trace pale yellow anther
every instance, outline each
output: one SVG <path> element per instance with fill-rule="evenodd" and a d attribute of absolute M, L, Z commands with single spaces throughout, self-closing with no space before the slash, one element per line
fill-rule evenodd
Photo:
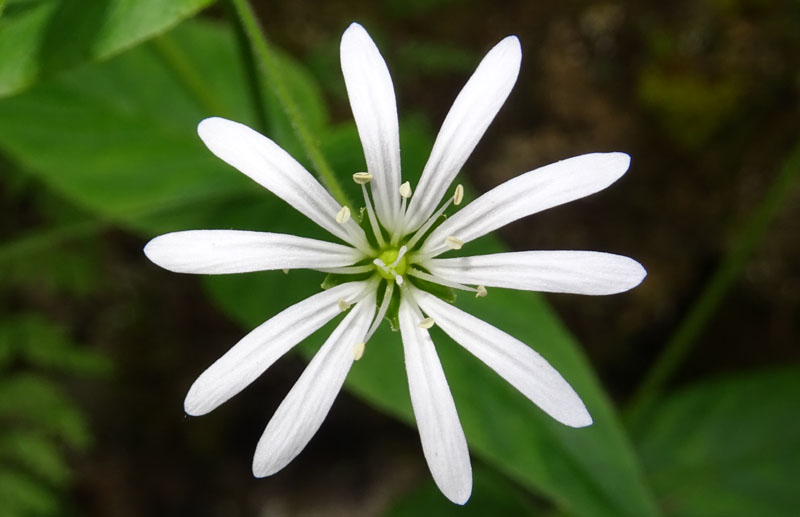
<path fill-rule="evenodd" d="M 409 182 L 407 181 L 400 186 L 399 191 L 400 195 L 404 198 L 407 199 L 411 197 L 412 193 L 411 187 Z"/>
<path fill-rule="evenodd" d="M 290 270 L 288 269 L 282 269 L 283 274 L 284 274 L 288 275 Z"/>
<path fill-rule="evenodd" d="M 363 185 L 368 183 L 372 180 L 373 176 L 370 172 L 359 172 L 358 173 L 354 173 L 352 177 L 354 182 L 360 185 Z"/>
<path fill-rule="evenodd" d="M 457 250 L 461 249 L 464 243 L 461 240 L 454 236 L 449 236 L 445 238 L 445 243 L 450 249 Z"/>
<path fill-rule="evenodd" d="M 350 304 L 345 301 L 344 299 L 340 298 L 337 302 L 338 307 L 341 312 L 343 312 L 349 309 L 350 308 Z"/>
<path fill-rule="evenodd" d="M 475 297 L 477 298 L 481 298 L 487 296 L 488 292 L 484 285 L 479 285 L 475 288 L 477 289 Z"/>
<path fill-rule="evenodd" d="M 429 329 L 434 326 L 435 321 L 434 320 L 434 319 L 430 317 L 426 317 L 418 323 L 418 326 L 423 329 Z"/>
<path fill-rule="evenodd" d="M 343 206 L 336 216 L 336 220 L 338 224 L 343 224 L 347 223 L 350 219 L 350 210 L 348 206 Z"/>
<path fill-rule="evenodd" d="M 363 355 L 365 348 L 365 343 L 363 342 L 359 342 L 361 343 L 356 343 L 353 348 L 353 357 L 355 361 L 358 361 Z"/>
<path fill-rule="evenodd" d="M 458 184 L 456 187 L 453 198 L 453 205 L 458 206 L 463 200 L 464 193 L 464 189 L 462 184 Z"/>

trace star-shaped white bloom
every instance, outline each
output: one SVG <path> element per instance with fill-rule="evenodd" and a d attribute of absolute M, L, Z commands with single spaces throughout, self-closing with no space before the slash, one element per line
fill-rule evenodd
<path fill-rule="evenodd" d="M 256 448 L 252 470 L 258 478 L 276 473 L 300 453 L 323 422 L 352 365 L 365 351 L 366 343 L 385 316 L 392 300 L 399 301 L 398 315 L 411 400 L 425 456 L 437 486 L 452 501 L 463 505 L 471 494 L 472 480 L 468 447 L 445 376 L 428 330 L 434 324 L 491 368 L 554 419 L 574 428 L 590 425 L 593 421 L 576 392 L 544 358 L 515 338 L 444 301 L 421 287 L 431 282 L 485 296 L 487 287 L 599 295 L 625 291 L 639 284 L 646 274 L 641 265 L 627 257 L 590 251 L 529 251 L 451 258 L 438 257 L 517 219 L 603 190 L 626 172 L 630 158 L 624 153 L 594 153 L 571 158 L 527 172 L 491 190 L 442 221 L 444 211 L 463 200 L 461 185 L 442 203 L 453 180 L 506 99 L 517 78 L 522 52 L 515 36 L 506 37 L 488 53 L 456 99 L 443 124 L 415 191 L 401 179 L 398 121 L 394 90 L 389 72 L 378 49 L 362 26 L 353 23 L 342 36 L 341 65 L 369 171 L 353 175 L 362 188 L 371 236 L 367 233 L 309 172 L 271 140 L 242 124 L 214 117 L 201 122 L 197 132 L 213 153 L 278 196 L 346 244 L 335 243 L 282 234 L 225 230 L 184 231 L 160 236 L 149 242 L 144 251 L 150 260 L 168 270 L 185 273 L 220 274 L 305 268 L 356 278 L 316 294 L 284 310 L 249 333 L 198 378 L 185 399 L 185 411 L 192 416 L 206 414 L 241 391 L 286 352 L 341 313 L 346 313 L 274 414 Z"/>

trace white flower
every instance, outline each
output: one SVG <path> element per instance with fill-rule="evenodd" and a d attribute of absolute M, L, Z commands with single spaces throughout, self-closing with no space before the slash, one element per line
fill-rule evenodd
<path fill-rule="evenodd" d="M 354 361 L 361 357 L 373 332 L 386 315 L 391 299 L 399 300 L 399 321 L 410 393 L 424 454 L 436 483 L 449 500 L 463 505 L 471 494 L 471 469 L 467 444 L 446 379 L 428 330 L 434 324 L 491 368 L 554 419 L 574 428 L 590 425 L 593 421 L 577 394 L 549 363 L 525 344 L 420 288 L 423 280 L 485 296 L 489 287 L 598 295 L 621 292 L 640 284 L 646 273 L 639 263 L 627 257 L 588 251 L 530 251 L 452 258 L 438 257 L 519 218 L 603 190 L 628 169 L 629 157 L 622 153 L 585 154 L 527 172 L 487 192 L 442 222 L 445 209 L 461 203 L 464 189 L 460 186 L 438 207 L 454 179 L 512 89 L 518 74 L 522 50 L 516 37 L 506 37 L 488 53 L 456 99 L 443 124 L 415 192 L 401 178 L 397 111 L 392 81 L 383 58 L 363 27 L 353 23 L 343 35 L 341 46 L 342 69 L 369 171 L 353 175 L 362 188 L 372 235 L 368 237 L 346 206 L 342 207 L 308 171 L 272 141 L 242 124 L 218 118 L 202 120 L 197 131 L 210 150 L 347 244 L 332 243 L 290 235 L 228 230 L 202 230 L 171 233 L 155 238 L 144 249 L 149 260 L 174 272 L 212 274 L 304 268 L 361 278 L 332 287 L 284 310 L 248 334 L 199 377 L 185 399 L 185 411 L 192 416 L 208 413 L 246 387 L 287 351 L 344 311 L 345 316 L 309 364 L 270 421 L 256 449 L 252 470 L 257 477 L 274 474 L 290 462 L 306 445 L 324 420 Z"/>

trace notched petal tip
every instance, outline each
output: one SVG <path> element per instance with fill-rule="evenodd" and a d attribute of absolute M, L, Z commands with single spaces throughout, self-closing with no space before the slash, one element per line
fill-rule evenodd
<path fill-rule="evenodd" d="M 559 399 L 554 406 L 547 408 L 540 406 L 547 414 L 557 421 L 569 427 L 576 428 L 580 428 L 587 427 L 593 424 L 593 419 L 581 398 L 569 384 L 564 380 L 565 386 L 562 390 Z"/>
<path fill-rule="evenodd" d="M 267 465 L 260 461 L 258 457 L 258 451 L 253 459 L 252 470 L 253 476 L 256 478 L 263 478 L 268 476 L 271 474 L 268 470 Z"/>
<path fill-rule="evenodd" d="M 617 256 L 617 267 L 620 269 L 619 278 L 616 289 L 609 290 L 608 294 L 615 294 L 629 291 L 637 287 L 643 282 L 647 275 L 646 269 L 637 261 L 629 257 L 621 256 Z"/>
<path fill-rule="evenodd" d="M 359 23 L 354 21 L 349 25 L 344 34 L 346 34 L 352 31 L 362 31 L 366 32 L 366 31 L 363 26 Z"/>
<path fill-rule="evenodd" d="M 184 411 L 187 415 L 195 417 L 204 415 L 209 413 L 216 407 L 208 404 L 208 398 L 198 393 L 197 381 L 195 381 L 184 399 Z"/>
<path fill-rule="evenodd" d="M 498 43 L 497 47 L 503 48 L 516 53 L 521 60 L 521 44 L 519 38 L 515 35 L 509 35 L 502 40 Z"/>
<path fill-rule="evenodd" d="M 366 42 L 373 45 L 375 45 L 365 28 L 357 22 L 352 22 L 342 35 L 341 46 L 343 48 L 349 45 L 353 45 L 362 44 Z"/>
<path fill-rule="evenodd" d="M 462 506 L 466 504 L 471 496 L 472 488 L 472 480 L 470 475 L 470 480 L 469 485 L 464 487 L 460 487 L 454 490 L 451 490 L 448 492 L 441 491 L 447 498 L 449 500 L 454 503 Z"/>
<path fill-rule="evenodd" d="M 197 129 L 198 135 L 205 145 L 215 154 L 217 154 L 216 149 L 221 146 L 231 138 L 236 138 L 236 136 L 241 134 L 241 130 L 245 129 L 249 131 L 255 131 L 250 128 L 238 122 L 219 117 L 209 117 L 199 122 Z"/>
<path fill-rule="evenodd" d="M 575 428 L 580 428 L 587 427 L 593 424 L 593 420 L 587 409 L 583 406 L 582 411 L 576 411 L 568 417 L 560 421 L 565 425 Z"/>
<path fill-rule="evenodd" d="M 631 161 L 631 157 L 627 153 L 621 152 L 611 152 L 606 154 L 613 159 L 617 167 L 622 170 L 623 173 L 629 169 Z"/>
<path fill-rule="evenodd" d="M 170 248 L 167 236 L 171 234 L 165 234 L 152 239 L 144 246 L 143 251 L 144 255 L 154 264 L 164 269 L 175 272 L 170 266 Z"/>
<path fill-rule="evenodd" d="M 202 120 L 198 123 L 197 130 L 199 136 L 205 141 L 206 137 L 211 136 L 212 132 L 222 129 L 225 124 L 236 124 L 232 121 L 221 117 L 209 117 Z"/>
<path fill-rule="evenodd" d="M 630 259 L 632 263 L 632 268 L 636 270 L 636 279 L 635 283 L 631 287 L 631 288 L 635 287 L 641 284 L 647 276 L 648 274 L 647 270 L 643 266 L 642 264 L 632 259 Z"/>

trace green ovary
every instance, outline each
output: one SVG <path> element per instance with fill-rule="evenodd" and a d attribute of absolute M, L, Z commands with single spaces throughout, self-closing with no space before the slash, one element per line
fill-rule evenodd
<path fill-rule="evenodd" d="M 388 268 L 388 272 L 376 265 L 376 270 L 381 277 L 387 280 L 394 280 L 395 276 L 398 275 L 404 276 L 408 269 L 408 254 L 403 255 L 395 266 L 391 266 L 397 259 L 399 253 L 399 249 L 387 249 L 382 251 L 378 257 Z"/>

